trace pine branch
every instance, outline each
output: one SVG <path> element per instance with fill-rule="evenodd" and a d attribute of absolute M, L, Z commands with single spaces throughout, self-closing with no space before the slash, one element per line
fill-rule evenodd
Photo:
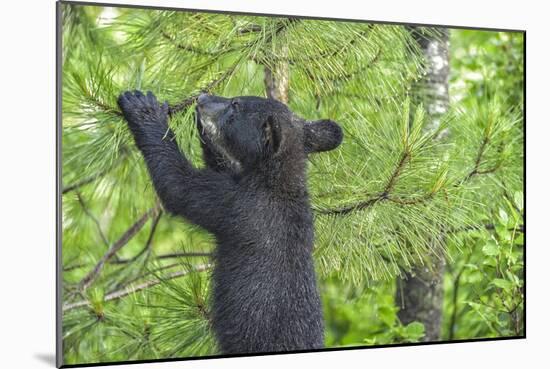
<path fill-rule="evenodd" d="M 410 159 L 410 152 L 407 150 L 402 153 L 399 163 L 390 177 L 387 183 L 381 196 L 386 197 L 393 189 L 398 179 L 406 165 Z"/>
<path fill-rule="evenodd" d="M 376 65 L 380 59 L 380 56 L 382 52 L 382 48 L 379 48 L 375 56 L 365 65 L 360 67 L 355 70 L 350 72 L 343 75 L 338 76 L 330 80 L 331 86 L 328 90 L 324 92 L 324 95 L 329 95 L 334 94 L 338 92 L 338 86 L 336 85 L 341 85 L 349 81 L 358 75 L 362 73 Z M 304 73 L 311 81 L 316 82 L 316 78 L 315 73 L 309 70 L 305 68 Z M 321 95 L 317 90 L 315 93 L 315 98 L 317 102 L 316 109 L 319 109 L 321 101 Z M 363 99 L 366 97 L 361 95 L 359 98 Z"/>
<path fill-rule="evenodd" d="M 171 116 L 187 108 L 193 104 L 201 93 L 210 91 L 218 86 L 226 80 L 235 70 L 241 61 L 240 59 L 229 68 L 218 78 L 210 82 L 201 89 L 199 93 L 193 94 L 185 98 L 181 102 L 171 105 L 169 108 L 169 115 Z M 87 98 L 94 103 L 94 105 L 102 110 L 106 113 L 110 113 L 115 115 L 118 117 L 123 117 L 122 112 L 116 108 L 107 105 L 96 99 L 92 96 Z M 63 193 L 69 192 L 75 188 L 91 182 L 105 174 L 101 172 L 74 185 L 69 186 L 68 188 L 63 190 Z"/>
<path fill-rule="evenodd" d="M 109 260 L 138 233 L 144 225 L 148 219 L 159 211 L 160 206 L 157 202 L 157 205 L 146 212 L 111 246 L 107 252 L 89 273 L 83 278 L 79 284 L 79 291 L 85 291 L 98 276 L 102 270 L 106 262 Z"/>
<path fill-rule="evenodd" d="M 193 104 L 201 93 L 205 92 L 209 92 L 225 81 L 225 80 L 231 76 L 241 61 L 239 58 L 233 65 L 222 74 L 219 78 L 212 81 L 205 86 L 201 91 L 201 92 L 190 96 L 181 101 L 181 102 L 174 105 L 169 108 L 169 115 L 171 116 L 187 108 Z"/>
<path fill-rule="evenodd" d="M 116 107 L 111 106 L 103 101 L 97 97 L 95 93 L 91 91 L 85 84 L 81 89 L 82 92 L 86 101 L 100 110 L 108 114 L 112 114 L 118 117 L 122 117 L 123 115 L 121 111 Z"/>
<path fill-rule="evenodd" d="M 174 252 L 172 253 L 168 253 L 162 254 L 155 256 L 154 260 L 159 260 L 176 258 L 195 257 L 213 257 L 213 252 Z M 119 265 L 120 264 L 127 264 L 134 261 L 134 257 L 128 259 L 124 259 L 110 260 L 109 264 Z M 77 269 L 86 267 L 89 265 L 84 263 L 72 265 L 63 268 L 63 271 L 66 272 Z"/>
<path fill-rule="evenodd" d="M 155 258 L 160 259 L 178 258 L 183 257 L 211 257 L 214 255 L 210 252 L 176 252 L 172 253 L 168 253 L 159 255 Z"/>
<path fill-rule="evenodd" d="M 147 281 L 135 286 L 130 286 L 113 292 L 106 295 L 103 301 L 106 302 L 120 299 L 132 294 L 158 285 L 165 281 L 185 276 L 191 272 L 201 272 L 210 269 L 211 264 L 204 264 L 194 267 L 192 271 L 186 270 L 178 271 L 171 273 L 164 277 Z M 83 300 L 63 305 L 62 310 L 64 313 L 73 309 L 90 306 L 92 304 L 87 300 Z"/>
<path fill-rule="evenodd" d="M 87 264 L 83 263 L 78 263 L 80 264 L 69 265 L 65 267 L 63 267 L 63 272 L 69 272 L 73 270 L 79 269 L 87 266 Z"/>
<path fill-rule="evenodd" d="M 369 207 L 382 200 L 382 196 L 378 195 L 372 198 L 365 201 L 350 205 L 345 207 L 329 209 L 320 209 L 316 211 L 322 215 L 345 215 L 355 211 L 360 211 L 365 209 Z"/>
<path fill-rule="evenodd" d="M 114 163 L 113 163 L 107 168 L 101 170 L 89 176 L 77 181 L 74 183 L 67 186 L 63 187 L 62 191 L 62 195 L 64 195 L 86 185 L 90 184 L 103 177 L 122 163 L 124 158 L 127 154 L 126 148 L 121 148 L 121 153 L 117 158 Z"/>
<path fill-rule="evenodd" d="M 383 191 L 370 199 L 340 208 L 317 210 L 319 214 L 326 215 L 345 215 L 355 211 L 361 211 L 381 201 L 388 200 L 401 205 L 416 205 L 427 201 L 433 198 L 435 194 L 434 191 L 416 199 L 407 199 L 392 197 L 390 195 L 397 181 L 410 158 L 410 152 L 406 149 L 402 155 L 400 160 L 392 175 L 390 177 Z M 484 154 L 490 141 L 489 135 L 484 135 L 474 162 L 474 166 L 472 170 L 463 180 L 456 183 L 455 186 L 457 186 L 464 182 L 471 180 L 475 176 L 493 173 L 501 167 L 502 163 L 502 159 L 497 162 L 493 167 L 484 170 L 480 169 Z M 502 144 L 499 148 L 499 154 L 503 149 Z"/>
<path fill-rule="evenodd" d="M 91 183 L 107 174 L 112 168 L 107 168 L 100 171 L 74 183 L 65 187 L 61 190 L 63 195 L 80 188 L 81 187 Z"/>
<path fill-rule="evenodd" d="M 360 40 L 364 38 L 372 29 L 374 25 L 368 24 L 368 29 L 358 33 L 345 44 L 343 45 L 338 45 L 332 50 L 324 50 L 316 54 L 298 58 L 286 57 L 273 57 L 272 60 L 276 62 L 286 62 L 292 65 L 294 65 L 300 62 L 316 60 L 320 59 L 327 58 L 335 57 L 343 53 L 351 47 Z"/>
<path fill-rule="evenodd" d="M 77 192 L 77 197 L 80 204 L 82 208 L 85 213 L 94 223 L 102 240 L 107 247 L 111 244 L 110 243 L 104 233 L 102 229 L 99 221 L 91 212 L 88 208 L 81 195 L 80 192 Z"/>
<path fill-rule="evenodd" d="M 280 21 L 275 31 L 266 38 L 265 41 L 266 44 L 272 41 L 272 39 L 284 31 L 285 31 L 292 25 L 301 22 L 301 18 L 288 17 L 288 18 L 282 21 Z"/>
<path fill-rule="evenodd" d="M 484 174 L 489 173 L 491 172 L 480 173 L 480 171 L 479 170 L 483 155 L 487 146 L 489 142 L 489 138 L 488 135 L 484 135 L 484 137 L 480 146 L 476 157 L 474 166 L 471 172 L 466 176 L 465 181 L 466 181 L 478 174 Z"/>
<path fill-rule="evenodd" d="M 205 92 L 209 92 L 218 86 L 231 76 L 241 62 L 242 58 L 240 58 L 218 78 L 210 82 L 205 87 L 201 88 L 199 93 L 194 94 L 187 97 L 180 102 L 169 107 L 169 115 L 171 116 L 187 108 L 193 104 L 201 93 Z M 98 99 L 94 94 L 86 90 L 85 93 L 87 99 L 94 105 L 105 112 L 113 114 L 119 117 L 122 117 L 122 112 L 118 109 L 107 104 Z M 297 18 L 290 18 L 279 24 L 275 31 L 263 40 L 262 41 L 267 44 L 277 35 L 282 32 L 292 24 L 301 20 Z M 205 51 L 182 45 L 179 48 L 199 53 L 209 53 Z M 219 56 L 226 52 L 235 51 L 230 49 L 228 50 L 220 51 L 220 55 L 214 54 L 215 56 Z M 257 42 L 257 40 L 242 47 L 242 49 L 249 47 Z M 163 37 L 172 40 L 171 36 L 164 32 L 163 33 Z M 89 180 L 93 182 L 93 178 Z M 88 181 L 83 184 L 89 183 Z"/>
<path fill-rule="evenodd" d="M 168 34 L 165 30 L 161 31 L 162 36 L 173 44 L 177 48 L 194 54 L 211 57 L 220 57 L 226 54 L 240 49 L 240 47 L 232 47 L 227 49 L 223 49 L 212 51 L 205 50 L 194 46 L 189 45 L 185 45 L 178 43 L 174 36 Z"/>
<path fill-rule="evenodd" d="M 180 266 L 181 268 L 182 264 L 183 263 L 179 262 L 178 263 L 174 263 L 166 265 L 161 266 L 157 268 L 150 270 L 149 270 L 145 273 L 139 275 L 126 282 L 122 287 L 119 286 L 115 287 L 114 291 L 125 288 L 142 279 L 150 275 L 155 275 L 155 274 L 165 270 Z"/>
<path fill-rule="evenodd" d="M 357 75 L 371 68 L 380 60 L 379 57 L 382 51 L 382 48 L 379 48 L 375 56 L 370 62 L 363 66 L 349 73 L 333 78 L 330 82 L 333 86 L 323 93 L 328 96 L 337 92 L 337 88 L 333 85 L 342 84 L 348 81 Z M 315 73 L 310 70 L 306 68 L 304 69 L 304 73 L 310 81 L 316 83 L 317 79 Z M 314 93 L 314 97 L 316 100 L 316 107 L 317 111 L 320 107 L 321 101 L 321 95 L 317 89 L 316 89 Z M 359 96 L 359 98 L 364 99 L 364 96 Z M 288 62 L 292 65 L 293 63 Z"/>
<path fill-rule="evenodd" d="M 384 100 L 389 100 L 402 99 L 403 93 L 401 92 L 398 92 L 387 95 L 373 96 L 371 101 L 372 101 L 378 105 L 381 106 L 385 104 Z M 355 93 L 344 91 L 340 91 L 335 89 L 325 93 L 328 95 L 336 95 L 336 94 L 340 97 L 347 97 L 351 99 L 355 99 L 364 100 L 365 96 L 364 94 Z M 410 86 L 416 83 L 421 76 L 414 74 L 409 75 L 401 83 L 402 86 Z M 366 68 L 360 68 L 364 71 L 373 66 L 372 60 Z M 351 73 L 357 74 L 361 71 L 359 70 Z M 377 59 L 376 62 L 378 62 L 382 59 Z"/>
<path fill-rule="evenodd" d="M 360 74 L 373 67 L 380 59 L 380 57 L 382 53 L 382 47 L 381 49 L 380 47 L 375 55 L 369 62 L 355 70 L 343 75 L 339 76 L 331 81 L 335 84 L 341 84 L 350 80 L 356 76 Z"/>
<path fill-rule="evenodd" d="M 244 28 L 239 29 L 238 32 L 240 34 L 244 34 L 262 32 L 263 30 L 263 28 L 259 25 L 255 24 L 251 24 Z"/>
<path fill-rule="evenodd" d="M 126 259 L 118 259 L 111 262 L 113 264 L 119 264 L 132 263 L 140 257 L 146 252 L 150 252 L 152 245 L 152 240 L 156 231 L 158 223 L 162 215 L 162 210 L 159 210 L 157 214 L 153 220 L 152 226 L 147 240 L 143 248 L 134 256 L 130 258 Z"/>
<path fill-rule="evenodd" d="M 170 107 L 169 114 L 171 116 L 191 106 L 202 92 L 209 92 L 222 83 L 233 74 L 236 69 L 243 59 L 239 58 L 233 65 L 222 74 L 219 78 L 212 81 L 202 88 L 201 92 L 190 96 L 181 101 L 181 102 Z M 277 35 L 284 31 L 290 25 L 301 20 L 297 18 L 289 18 L 289 19 L 280 23 L 274 32 L 266 37 L 263 41 L 266 45 Z M 241 48 L 244 49 L 253 45 L 258 41 L 256 40 L 249 43 Z"/>
<path fill-rule="evenodd" d="M 340 208 L 318 210 L 318 213 L 324 215 L 345 215 L 355 211 L 359 211 L 364 210 L 373 205 L 381 201 L 390 199 L 390 194 L 408 161 L 410 160 L 410 153 L 406 150 L 405 150 L 392 174 L 389 178 L 382 192 L 374 197 L 364 201 L 344 207 Z M 405 200 L 393 198 L 394 203 L 400 201 L 403 203 Z"/>
<path fill-rule="evenodd" d="M 490 168 L 486 169 L 480 169 L 482 163 L 483 155 L 484 155 L 488 145 L 490 142 L 489 134 L 485 134 L 481 144 L 480 144 L 473 169 L 466 177 L 464 181 L 468 181 L 477 175 L 490 174 L 495 172 L 501 167 L 503 162 L 502 153 L 504 149 L 503 143 L 500 144 L 497 151 L 498 159 L 494 166 Z"/>
<path fill-rule="evenodd" d="M 396 197 L 392 197 L 388 196 L 386 200 L 402 205 L 416 205 L 421 204 L 433 198 L 434 194 L 433 191 L 432 193 L 428 193 L 420 197 L 412 199 L 408 199 Z"/>
<path fill-rule="evenodd" d="M 98 99 L 94 97 L 90 97 L 91 101 L 98 107 L 105 112 L 113 114 L 119 117 L 123 117 L 122 113 L 119 109 L 102 102 Z"/>

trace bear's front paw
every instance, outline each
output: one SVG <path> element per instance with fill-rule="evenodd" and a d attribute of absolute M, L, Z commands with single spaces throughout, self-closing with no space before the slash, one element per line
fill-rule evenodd
<path fill-rule="evenodd" d="M 121 94 L 118 99 L 118 104 L 122 111 L 123 115 L 130 125 L 162 123 L 166 123 L 169 108 L 167 103 L 160 105 L 152 92 L 148 91 L 145 96 L 142 92 L 137 90 L 132 92 L 128 91 Z"/>

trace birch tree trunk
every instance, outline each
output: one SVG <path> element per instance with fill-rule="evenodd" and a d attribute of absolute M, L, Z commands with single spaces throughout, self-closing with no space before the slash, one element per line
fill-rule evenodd
<path fill-rule="evenodd" d="M 400 308 L 398 315 L 401 322 L 405 325 L 417 320 L 425 325 L 425 335 L 422 341 L 436 341 L 440 339 L 443 296 L 443 279 L 445 268 L 445 260 L 443 255 L 432 255 L 433 264 L 429 267 L 418 267 L 409 273 L 405 273 L 403 278 L 397 280 L 396 297 L 396 303 Z M 420 29 L 411 28 L 412 35 L 419 46 L 427 63 L 427 73 L 414 89 L 414 101 L 422 103 L 426 109 L 428 120 L 428 129 L 433 129 L 439 126 L 441 116 L 448 110 L 449 100 L 448 80 L 449 76 L 449 35 L 447 29 L 438 29 L 436 34 L 424 35 Z"/>

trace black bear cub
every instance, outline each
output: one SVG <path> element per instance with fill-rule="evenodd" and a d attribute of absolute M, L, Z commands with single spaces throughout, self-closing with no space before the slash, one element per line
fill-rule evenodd
<path fill-rule="evenodd" d="M 168 124 L 168 104 L 159 104 L 153 93 L 126 92 L 119 97 L 118 103 L 143 155 L 157 193 L 167 211 L 185 218 L 211 232 L 218 242 L 214 254 L 213 295 L 211 322 L 222 353 L 253 353 L 315 349 L 324 347 L 323 317 L 312 257 L 314 235 L 312 213 L 308 196 L 306 176 L 307 154 L 334 149 L 341 143 L 343 136 L 340 126 L 329 120 L 307 121 L 297 116 L 283 104 L 275 100 L 256 97 L 225 98 L 203 94 L 197 100 L 196 121 L 200 136 L 206 168 L 198 169 L 192 166 L 178 147 Z"/>

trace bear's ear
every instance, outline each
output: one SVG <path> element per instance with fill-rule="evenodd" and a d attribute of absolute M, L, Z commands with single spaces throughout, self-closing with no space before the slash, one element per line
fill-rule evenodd
<path fill-rule="evenodd" d="M 320 120 L 318 121 L 306 121 L 304 125 L 304 146 L 306 153 L 329 151 L 334 149 L 339 146 L 343 139 L 343 132 L 340 126 L 336 123 L 330 120 Z"/>
<path fill-rule="evenodd" d="M 278 152 L 281 145 L 282 139 L 282 134 L 280 125 L 276 121 L 273 116 L 268 116 L 267 120 L 264 123 L 263 129 L 264 131 L 264 141 L 265 145 L 269 148 L 270 152 L 274 154 Z"/>

